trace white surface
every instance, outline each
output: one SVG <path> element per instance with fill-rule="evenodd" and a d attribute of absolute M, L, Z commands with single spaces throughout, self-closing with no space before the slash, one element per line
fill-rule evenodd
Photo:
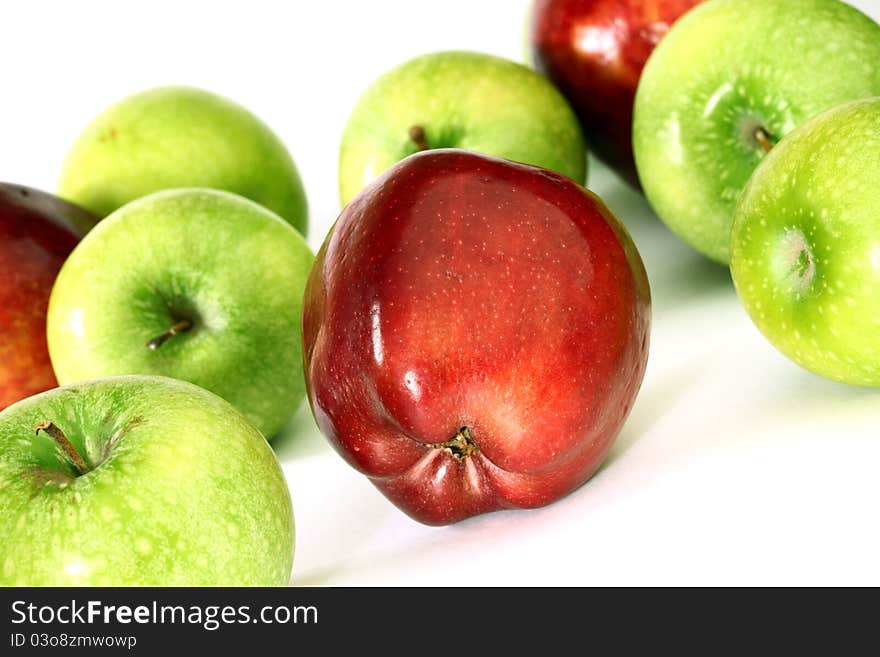
<path fill-rule="evenodd" d="M 495 513 L 446 528 L 426 528 L 405 517 L 325 444 L 304 405 L 275 445 L 290 484 L 297 520 L 297 550 L 293 582 L 304 585 L 880 584 L 880 537 L 876 508 L 880 493 L 880 392 L 828 383 L 797 368 L 764 341 L 738 303 L 727 273 L 680 244 L 654 217 L 643 201 L 593 162 L 590 184 L 629 226 L 646 263 L 654 296 L 654 326 L 649 368 L 640 397 L 609 461 L 592 481 L 562 501 L 541 510 Z M 385 69 L 421 52 L 453 48 L 484 50 L 520 60 L 527 0 L 283 3 L 251 1 L 238 3 L 156 2 L 141 5 L 113 2 L 20 2 L 4 5 L 0 61 L 4 62 L 3 103 L 0 118 L 0 179 L 53 190 L 65 151 L 88 120 L 110 103 L 130 93 L 163 83 L 191 84 L 222 93 L 247 106 L 269 123 L 289 146 L 303 176 L 311 207 L 310 242 L 316 249 L 339 211 L 336 190 L 337 149 L 344 121 L 363 88 Z M 880 19 L 880 0 L 862 0 L 853 3 Z"/>

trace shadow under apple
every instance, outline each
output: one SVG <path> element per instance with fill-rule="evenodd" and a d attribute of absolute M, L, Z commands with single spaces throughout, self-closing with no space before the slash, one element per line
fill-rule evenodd
<path fill-rule="evenodd" d="M 655 318 L 669 312 L 698 302 L 707 296 L 719 294 L 734 294 L 729 268 L 706 258 L 681 241 L 654 213 L 644 196 L 616 178 L 607 167 L 591 157 L 591 190 L 598 194 L 627 228 L 633 239 L 645 264 L 651 286 Z"/>
<path fill-rule="evenodd" d="M 307 399 L 303 401 L 285 426 L 273 439 L 270 444 L 279 460 L 283 462 L 288 460 L 299 459 L 333 451 L 320 432 L 314 420 Z"/>

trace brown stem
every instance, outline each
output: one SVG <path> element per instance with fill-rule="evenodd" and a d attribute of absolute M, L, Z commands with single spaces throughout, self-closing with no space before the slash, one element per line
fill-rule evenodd
<path fill-rule="evenodd" d="M 40 431 L 43 431 L 52 438 L 55 443 L 60 447 L 80 475 L 87 473 L 89 468 L 85 461 L 77 451 L 61 429 L 55 425 L 50 421 L 46 421 L 39 424 L 35 427 L 35 435 L 38 435 Z"/>
<path fill-rule="evenodd" d="M 162 346 L 166 341 L 180 333 L 188 331 L 192 328 L 192 321 L 184 319 L 180 321 L 162 334 L 153 338 L 146 343 L 146 347 L 152 350 L 155 350 Z"/>
<path fill-rule="evenodd" d="M 755 132 L 755 138 L 764 151 L 768 153 L 772 150 L 773 144 L 771 136 L 764 127 L 758 127 Z"/>
<path fill-rule="evenodd" d="M 417 147 L 421 151 L 429 150 L 430 148 L 427 142 L 424 128 L 420 125 L 413 125 L 409 130 L 409 138 Z"/>

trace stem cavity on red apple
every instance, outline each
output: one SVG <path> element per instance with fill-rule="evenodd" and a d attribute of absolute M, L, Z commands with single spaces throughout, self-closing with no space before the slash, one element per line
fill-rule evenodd
<path fill-rule="evenodd" d="M 91 469 L 84 459 L 75 448 L 61 429 L 50 421 L 45 421 L 38 424 L 34 429 L 35 435 L 39 435 L 41 431 L 45 432 L 59 447 L 70 463 L 75 468 L 78 477 L 88 473 Z"/>
<path fill-rule="evenodd" d="M 164 344 L 168 340 L 181 333 L 189 331 L 193 326 L 193 322 L 188 319 L 182 319 L 162 334 L 153 338 L 146 343 L 146 347 L 151 350 L 156 350 Z"/>
<path fill-rule="evenodd" d="M 442 443 L 431 445 L 434 449 L 446 449 L 458 461 L 463 461 L 468 457 L 480 452 L 478 448 L 471 436 L 468 427 L 462 427 L 451 439 Z"/>
<path fill-rule="evenodd" d="M 410 140 L 415 144 L 419 151 L 431 150 L 426 139 L 426 133 L 424 127 L 420 125 L 413 125 L 408 132 Z"/>

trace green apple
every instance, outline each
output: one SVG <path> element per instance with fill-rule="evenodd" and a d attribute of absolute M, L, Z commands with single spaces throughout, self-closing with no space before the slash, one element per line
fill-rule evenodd
<path fill-rule="evenodd" d="M 271 129 L 245 108 L 223 97 L 198 89 L 186 87 L 163 87 L 145 91 L 124 99 L 103 112 L 85 129 L 66 158 L 59 183 L 59 195 L 103 217 L 127 203 L 147 194 L 169 188 L 200 187 L 225 190 L 250 198 L 278 214 L 305 235 L 307 226 L 307 204 L 299 174 L 287 149 Z"/>
<path fill-rule="evenodd" d="M 47 318 L 47 339 L 53 368 L 61 385 L 104 376 L 127 374 L 155 374 L 186 380 L 213 391 L 234 405 L 269 438 L 287 421 L 305 395 L 301 345 L 301 301 L 313 256 L 300 234 L 273 213 L 247 199 L 215 190 L 184 189 L 159 192 L 128 204 L 103 221 L 77 246 L 62 268 L 51 293 Z"/>
<path fill-rule="evenodd" d="M 880 97 L 844 104 L 811 120 L 786 137 L 758 167 L 743 194 L 735 214 L 731 238 L 731 269 L 740 298 L 757 326 L 774 345 L 800 365 L 830 379 L 858 385 L 880 386 Z"/>
<path fill-rule="evenodd" d="M 479 53 L 450 51 L 433 53 L 415 58 L 386 73 L 373 83 L 360 99 L 347 122 L 341 143 L 339 181 L 341 202 L 345 205 L 367 184 L 392 165 L 417 151 L 432 148 L 461 148 L 551 169 L 583 184 L 586 178 L 586 148 L 576 116 L 564 98 L 547 79 L 525 66 L 497 57 Z"/>
<path fill-rule="evenodd" d="M 234 586 L 281 586 L 289 582 L 294 548 L 294 524 L 290 496 L 281 468 L 263 436 L 223 399 L 188 383 L 160 377 L 126 376 L 91 381 L 43 393 L 14 404 L 0 414 L 0 585 L 7 586 Z"/>
<path fill-rule="evenodd" d="M 687 243 L 719 263 L 729 262 L 729 237 L 734 207 L 744 185 L 767 152 L 795 127 L 818 113 L 846 101 L 880 94 L 880 26 L 857 10 L 837 0 L 712 0 L 692 10 L 671 28 L 648 61 L 637 92 L 633 133 L 637 169 L 647 198 L 663 221 Z"/>

